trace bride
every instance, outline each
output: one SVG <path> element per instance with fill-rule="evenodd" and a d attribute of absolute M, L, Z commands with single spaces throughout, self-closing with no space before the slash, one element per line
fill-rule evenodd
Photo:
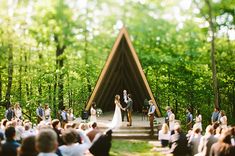
<path fill-rule="evenodd" d="M 121 96 L 117 95 L 116 94 L 114 102 L 115 104 L 115 110 L 112 121 L 109 127 L 112 129 L 119 128 L 122 124 L 121 109 L 124 110 L 124 107 L 123 109 L 120 103 L 120 97 Z"/>

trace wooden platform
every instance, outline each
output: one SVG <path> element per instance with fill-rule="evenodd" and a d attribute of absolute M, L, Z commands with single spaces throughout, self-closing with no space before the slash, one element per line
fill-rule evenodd
<path fill-rule="evenodd" d="M 113 138 L 116 139 L 146 139 L 157 140 L 157 136 L 159 128 L 160 128 L 162 123 L 164 122 L 164 118 L 156 118 L 156 119 L 159 124 L 155 124 L 154 131 L 154 135 L 150 135 L 150 129 L 149 122 L 147 117 L 143 117 L 142 114 L 135 113 L 134 112 L 132 117 L 133 122 L 131 127 L 128 127 L 127 124 L 126 117 L 125 120 L 120 128 L 116 129 L 113 130 Z M 110 124 L 113 117 L 113 113 L 111 112 L 107 112 L 109 113 L 106 113 L 97 118 L 98 127 L 103 131 L 105 131 L 109 129 L 109 124 Z"/>

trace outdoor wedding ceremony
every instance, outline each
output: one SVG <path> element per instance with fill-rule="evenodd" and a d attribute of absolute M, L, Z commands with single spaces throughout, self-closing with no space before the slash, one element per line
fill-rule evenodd
<path fill-rule="evenodd" d="M 0 156 L 235 156 L 235 0 L 229 0 L 0 0 Z"/>

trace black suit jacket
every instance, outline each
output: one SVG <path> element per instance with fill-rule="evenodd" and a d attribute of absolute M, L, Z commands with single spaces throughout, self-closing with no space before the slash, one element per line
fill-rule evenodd
<path fill-rule="evenodd" d="M 126 106 L 127 111 L 131 111 L 132 113 L 133 109 L 133 103 L 132 99 L 129 98 L 127 104 L 127 108 Z"/>
<path fill-rule="evenodd" d="M 185 156 L 189 154 L 188 142 L 185 134 L 181 133 L 177 133 L 179 134 L 173 134 L 171 137 L 171 145 L 172 143 L 171 147 L 170 152 L 171 153 L 175 156 Z"/>

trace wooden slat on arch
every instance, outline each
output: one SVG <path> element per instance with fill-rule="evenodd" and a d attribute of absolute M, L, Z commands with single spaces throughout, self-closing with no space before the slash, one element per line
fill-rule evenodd
<path fill-rule="evenodd" d="M 145 99 L 152 99 L 156 105 L 156 110 L 158 117 L 162 116 L 155 100 L 148 83 L 137 55 L 132 44 L 127 31 L 126 28 L 122 28 L 107 59 L 107 60 L 101 73 L 94 89 L 88 101 L 86 106 L 86 110 L 90 110 L 89 109 L 93 101 L 96 102 L 97 106 L 104 111 L 109 111 L 114 109 L 114 96 L 118 93 L 121 97 L 121 102 L 123 102 L 123 89 L 127 90 L 128 93 L 132 94 L 132 97 L 134 105 L 134 111 L 141 112 L 143 104 Z"/>

